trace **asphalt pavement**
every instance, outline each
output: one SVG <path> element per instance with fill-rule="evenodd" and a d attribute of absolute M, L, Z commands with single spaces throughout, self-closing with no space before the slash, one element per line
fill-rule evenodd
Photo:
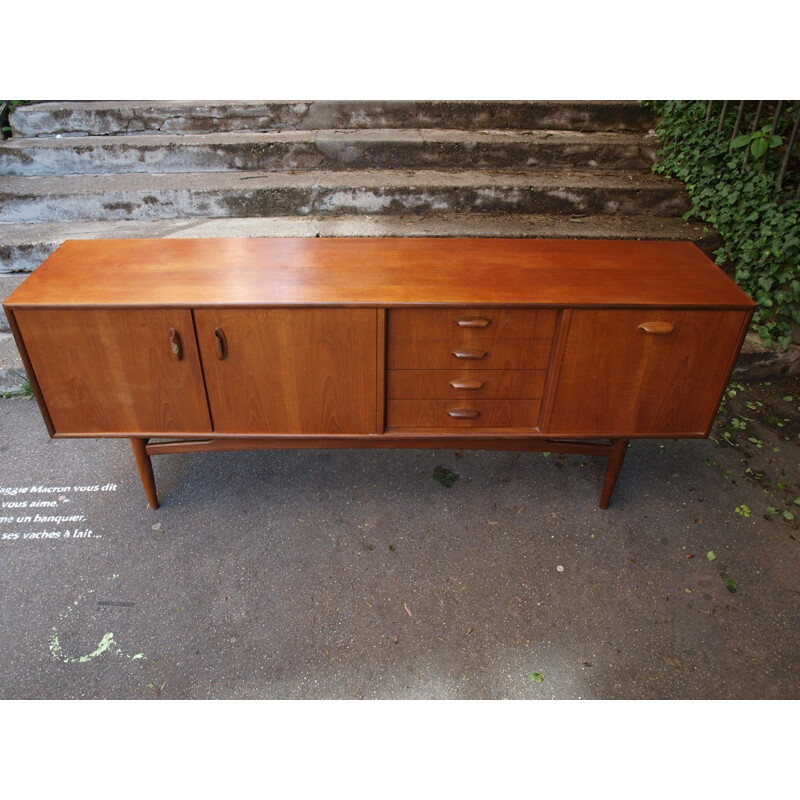
<path fill-rule="evenodd" d="M 32 398 L 0 399 L 0 698 L 241 699 L 606 699 L 799 698 L 800 648 L 800 504 L 800 383 L 797 378 L 763 384 L 734 384 L 710 440 L 634 440 L 608 511 L 597 506 L 606 460 L 572 455 L 446 450 L 273 451 L 187 454 L 153 457 L 162 508 L 149 510 L 127 440 L 51 440 Z M 458 476 L 446 487 L 439 467 Z"/>

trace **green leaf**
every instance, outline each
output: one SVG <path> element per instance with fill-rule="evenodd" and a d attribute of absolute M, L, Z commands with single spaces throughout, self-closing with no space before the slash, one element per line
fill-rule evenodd
<path fill-rule="evenodd" d="M 765 290 L 765 291 L 769 292 L 772 287 L 774 282 L 772 278 L 768 276 L 764 276 L 760 278 L 759 277 L 758 282 L 759 286 Z"/>
<path fill-rule="evenodd" d="M 530 679 L 537 683 L 541 683 L 544 681 L 545 677 L 544 673 L 536 671 L 530 674 Z"/>
<path fill-rule="evenodd" d="M 758 138 L 753 141 L 751 147 L 751 153 L 753 157 L 757 159 L 764 155 L 768 149 L 768 145 L 767 141 L 763 138 Z"/>
<path fill-rule="evenodd" d="M 795 505 L 796 505 L 800 506 L 800 497 L 796 498 L 792 501 Z"/>
<path fill-rule="evenodd" d="M 459 475 L 442 466 L 437 466 L 434 470 L 433 475 L 434 479 L 441 483 L 441 484 L 447 488 L 451 488 L 456 480 L 459 478 Z"/>
<path fill-rule="evenodd" d="M 713 550 L 707 552 L 706 557 L 709 561 L 713 561 L 717 558 L 716 554 Z"/>
<path fill-rule="evenodd" d="M 788 521 L 793 521 L 795 517 L 793 513 L 789 511 L 783 511 L 783 517 Z"/>
<path fill-rule="evenodd" d="M 738 589 L 738 584 L 732 579 L 726 579 L 726 587 L 730 593 L 736 593 Z"/>
<path fill-rule="evenodd" d="M 735 511 L 741 515 L 746 518 L 751 516 L 751 509 L 745 503 L 736 507 Z"/>
<path fill-rule="evenodd" d="M 800 322 L 800 218 L 797 203 L 773 191 L 782 160 L 766 160 L 763 175 L 758 168 L 742 171 L 741 148 L 751 146 L 751 154 L 759 158 L 786 141 L 774 127 L 774 120 L 768 115 L 754 132 L 739 132 L 732 143 L 729 135 L 718 135 L 716 122 L 704 123 L 708 105 L 707 101 L 653 101 L 659 115 L 658 134 L 662 143 L 656 173 L 669 177 L 681 177 L 691 201 L 691 209 L 682 216 L 715 228 L 723 240 L 713 256 L 720 266 L 735 265 L 735 280 L 758 304 L 755 320 L 766 343 L 789 347 L 792 322 Z"/>

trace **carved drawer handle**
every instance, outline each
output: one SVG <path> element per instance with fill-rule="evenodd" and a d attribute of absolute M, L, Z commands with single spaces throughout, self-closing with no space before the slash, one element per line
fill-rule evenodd
<path fill-rule="evenodd" d="M 460 349 L 452 352 L 453 356 L 459 359 L 476 360 L 482 359 L 487 355 L 487 351 L 475 349 Z"/>
<path fill-rule="evenodd" d="M 674 329 L 674 325 L 670 323 L 661 321 L 651 321 L 649 322 L 645 322 L 639 325 L 638 328 L 648 334 L 664 335 L 672 333 Z"/>
<path fill-rule="evenodd" d="M 471 408 L 457 408 L 448 410 L 448 415 L 457 419 L 473 419 L 479 417 L 481 412 L 479 410 Z"/>
<path fill-rule="evenodd" d="M 460 390 L 476 390 L 481 389 L 484 385 L 484 381 L 464 379 L 465 380 L 456 380 L 450 381 L 450 386 L 455 389 Z"/>
<path fill-rule="evenodd" d="M 491 320 L 483 317 L 462 317 L 455 320 L 456 324 L 464 328 L 484 328 L 491 324 Z"/>
<path fill-rule="evenodd" d="M 176 329 L 173 328 L 169 330 L 169 340 L 171 349 L 175 360 L 180 361 L 183 359 L 183 348 L 180 335 Z"/>
<path fill-rule="evenodd" d="M 216 353 L 219 360 L 224 360 L 227 358 L 228 350 L 227 341 L 224 332 L 221 328 L 217 328 L 214 332 L 215 336 L 215 343 Z"/>

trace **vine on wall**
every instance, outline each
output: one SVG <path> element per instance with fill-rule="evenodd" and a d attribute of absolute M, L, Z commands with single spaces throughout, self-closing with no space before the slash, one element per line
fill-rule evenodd
<path fill-rule="evenodd" d="M 784 105 L 773 133 L 771 116 L 761 120 L 764 124 L 751 131 L 754 110 L 748 110 L 740 122 L 740 135 L 733 138 L 734 114 L 729 115 L 719 132 L 719 113 L 707 117 L 708 101 L 646 101 L 661 118 L 657 130 L 663 145 L 653 171 L 683 180 L 693 205 L 686 218 L 696 217 L 712 227 L 721 235 L 724 245 L 714 253 L 718 264 L 732 269 L 736 282 L 759 304 L 754 319 L 765 344 L 779 343 L 785 350 L 792 341 L 793 323 L 800 323 L 800 203 L 797 192 L 800 181 L 800 159 L 791 159 L 781 190 L 776 188 L 798 103 Z"/>

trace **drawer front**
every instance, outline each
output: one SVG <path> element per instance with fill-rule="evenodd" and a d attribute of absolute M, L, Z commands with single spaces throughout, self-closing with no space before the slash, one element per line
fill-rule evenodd
<path fill-rule="evenodd" d="M 513 339 L 497 339 L 481 343 L 467 342 L 458 338 L 430 340 L 397 340 L 389 342 L 388 369 L 435 370 L 463 369 L 468 370 L 542 370 L 547 368 L 551 346 L 550 339 L 517 340 Z"/>
<path fill-rule="evenodd" d="M 542 397 L 546 374 L 546 370 L 389 370 L 387 392 L 388 399 L 417 399 L 470 400 L 474 398 L 530 399 Z"/>
<path fill-rule="evenodd" d="M 405 339 L 447 339 L 458 337 L 465 341 L 482 341 L 500 338 L 513 339 L 551 339 L 554 331 L 557 312 L 553 309 L 456 308 L 431 309 L 394 309 L 389 312 L 388 332 L 390 341 Z"/>
<path fill-rule="evenodd" d="M 431 400 L 401 399 L 389 400 L 387 404 L 387 428 L 426 429 L 535 428 L 538 422 L 540 403 L 540 399 L 484 399 L 476 398 L 468 400 Z"/>

